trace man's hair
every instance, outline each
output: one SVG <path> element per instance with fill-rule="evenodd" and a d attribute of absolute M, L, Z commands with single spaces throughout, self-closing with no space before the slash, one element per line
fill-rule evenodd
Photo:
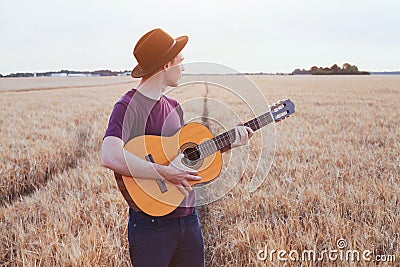
<path fill-rule="evenodd" d="M 144 80 L 149 78 L 159 72 L 162 68 L 161 66 L 160 68 L 159 68 L 152 72 L 148 74 L 143 76 L 142 79 L 144 79 Z"/>
<path fill-rule="evenodd" d="M 147 79 L 154 75 L 163 69 L 164 65 L 167 64 L 171 62 L 173 64 L 175 63 L 177 59 L 179 54 L 178 55 L 174 57 L 174 58 L 170 60 L 162 66 L 154 71 L 142 77 L 142 79 Z"/>

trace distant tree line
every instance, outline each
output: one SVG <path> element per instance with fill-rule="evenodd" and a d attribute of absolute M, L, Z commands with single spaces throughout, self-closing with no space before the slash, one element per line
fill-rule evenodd
<path fill-rule="evenodd" d="M 309 70 L 301 69 L 296 69 L 290 74 L 293 75 L 307 75 L 311 74 Z"/>
<path fill-rule="evenodd" d="M 11 73 L 11 74 L 3 76 L 2 74 L 0 77 L 32 77 L 35 75 L 32 73 Z"/>
<path fill-rule="evenodd" d="M 366 71 L 359 71 L 357 66 L 356 65 L 352 65 L 348 63 L 344 63 L 341 69 L 337 64 L 331 65 L 333 66 L 329 68 L 325 67 L 326 68 L 314 66 L 310 68 L 310 74 L 315 75 L 369 75 L 370 73 Z"/>
<path fill-rule="evenodd" d="M 75 71 L 65 70 L 62 70 L 58 71 L 43 72 L 33 73 L 12 73 L 8 75 L 4 75 L 0 74 L 0 77 L 34 77 L 36 73 L 36 77 L 49 77 L 53 74 L 55 74 L 60 73 L 58 74 L 64 73 L 68 75 L 75 74 L 93 75 L 96 76 L 116 76 L 123 73 L 129 73 L 131 72 L 127 70 L 123 71 L 100 70 L 90 71 Z"/>

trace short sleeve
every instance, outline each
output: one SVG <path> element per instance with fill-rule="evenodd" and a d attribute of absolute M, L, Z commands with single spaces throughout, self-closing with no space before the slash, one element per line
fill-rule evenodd
<path fill-rule="evenodd" d="M 117 102 L 114 106 L 112 113 L 111 113 L 107 129 L 103 138 L 103 139 L 108 136 L 114 136 L 119 138 L 122 139 L 122 131 L 124 118 L 127 108 L 127 106 L 120 102 Z"/>

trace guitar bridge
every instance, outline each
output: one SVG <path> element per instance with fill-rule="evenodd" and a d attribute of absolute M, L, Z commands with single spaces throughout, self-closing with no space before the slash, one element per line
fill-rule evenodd
<path fill-rule="evenodd" d="M 163 193 L 164 193 L 168 191 L 168 190 L 164 181 L 165 180 L 160 179 L 156 179 L 157 184 L 162 194 Z M 155 162 L 151 154 L 149 154 L 145 156 L 146 160 L 154 163 Z"/>

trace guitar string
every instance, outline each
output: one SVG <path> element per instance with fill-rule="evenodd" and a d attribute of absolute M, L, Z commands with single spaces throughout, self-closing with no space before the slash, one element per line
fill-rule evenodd
<path fill-rule="evenodd" d="M 198 149 L 197 150 L 201 150 L 200 145 L 205 151 L 207 155 L 206 156 L 210 155 L 214 153 L 214 147 L 218 148 L 218 144 L 223 145 L 220 149 L 228 145 L 230 143 L 224 144 L 224 141 L 230 141 L 226 139 L 232 137 L 229 134 L 233 129 L 230 130 L 211 139 L 205 142 L 198 145 L 197 144 Z M 255 126 L 256 130 L 257 130 L 267 125 L 272 122 L 273 122 L 273 118 L 269 112 L 253 119 L 246 123 L 244 124 L 248 124 L 253 129 L 251 126 Z M 190 157 L 196 153 L 196 151 L 192 151 L 185 155 Z M 225 135 L 228 134 L 227 138 L 223 135 Z M 265 122 L 261 121 L 265 119 Z M 261 122 L 261 127 L 260 127 L 260 123 L 258 122 Z"/>
<path fill-rule="evenodd" d="M 205 142 L 198 145 L 197 144 L 198 149 L 197 150 L 201 150 L 200 146 L 202 146 L 205 151 L 207 155 L 205 157 L 206 157 L 214 153 L 214 147 L 216 147 L 218 151 L 218 145 L 224 145 L 219 148 L 220 149 L 228 145 L 229 144 L 228 142 L 225 146 L 223 142 L 227 139 L 224 135 L 228 134 L 228 138 L 231 137 L 229 134 L 233 129 L 230 130 L 211 139 Z M 247 124 L 252 128 L 251 126 L 256 126 L 256 130 L 260 129 L 262 127 L 265 126 L 274 121 L 274 120 L 269 112 L 268 112 L 244 124 Z M 191 156 L 196 153 L 196 151 L 192 151 L 185 155 L 186 156 Z M 205 158 L 201 156 L 200 159 Z M 263 123 L 262 120 L 266 120 Z M 260 120 L 261 122 L 261 127 L 260 126 Z M 211 144 L 210 143 L 209 145 L 210 141 L 212 141 Z"/>
<path fill-rule="evenodd" d="M 233 133 L 233 129 L 216 137 L 214 139 L 217 144 L 211 144 L 212 147 L 214 145 L 218 147 L 224 147 L 229 144 L 231 137 L 235 137 L 229 133 Z M 269 123 L 269 121 L 267 117 L 261 116 L 258 118 L 256 118 L 252 120 L 247 123 L 252 129 L 257 129 L 261 128 L 260 125 L 260 123 L 263 127 L 263 124 L 266 124 L 260 120 L 266 119 L 266 122 Z M 205 143 L 204 146 L 209 147 L 210 145 Z M 199 144 L 202 145 L 204 145 L 203 144 Z"/>

